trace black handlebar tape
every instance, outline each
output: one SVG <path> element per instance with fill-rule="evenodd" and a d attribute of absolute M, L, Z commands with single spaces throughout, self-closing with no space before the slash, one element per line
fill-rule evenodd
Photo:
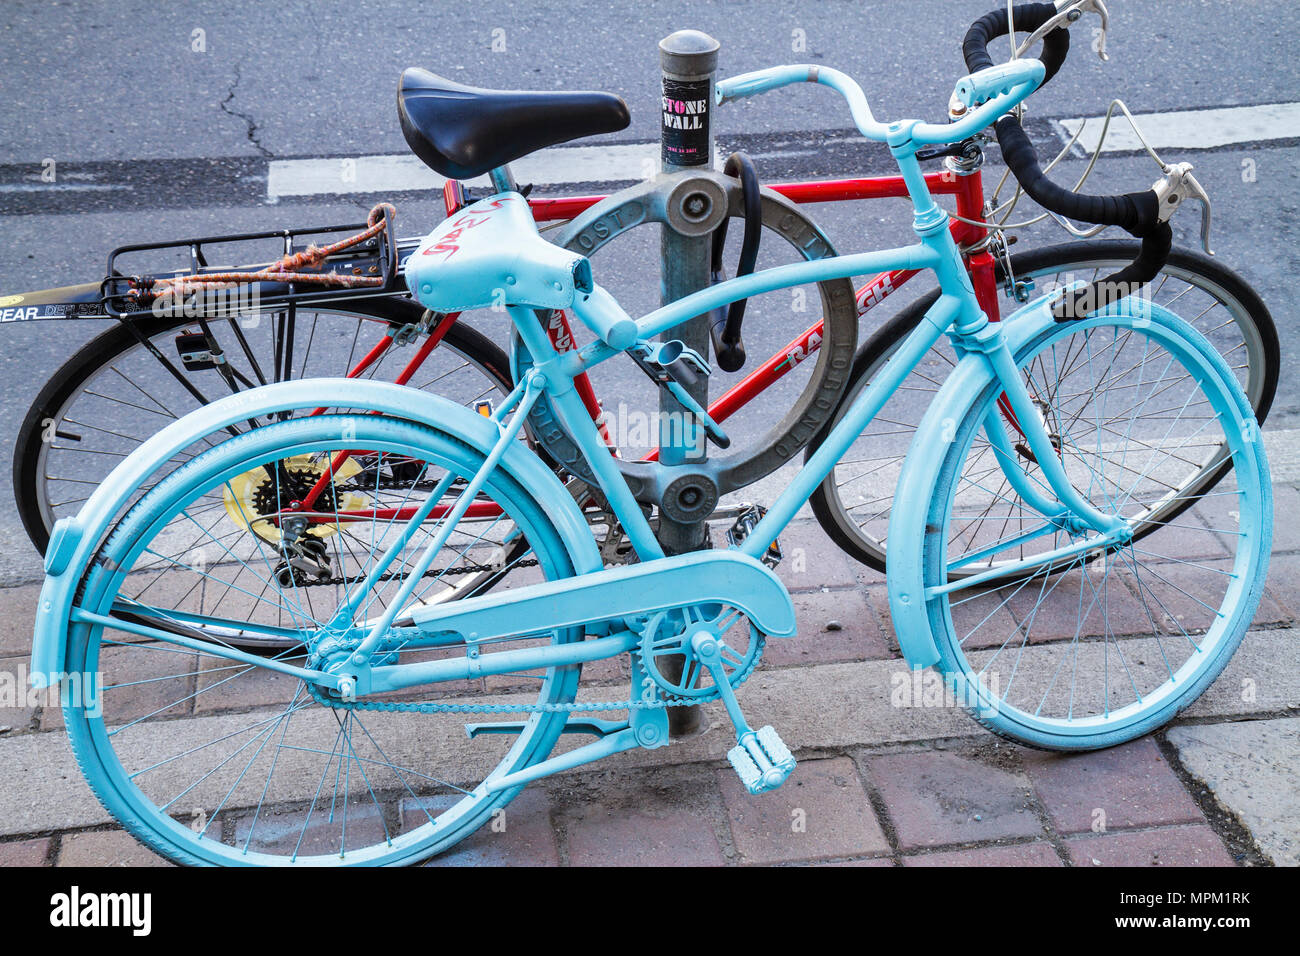
<path fill-rule="evenodd" d="M 1137 292 L 1156 277 L 1164 267 L 1172 247 L 1172 230 L 1170 224 L 1161 222 L 1143 236 L 1139 253 L 1135 260 L 1116 273 L 1092 283 L 1087 287 L 1065 297 L 1052 308 L 1053 316 L 1058 322 L 1085 318 L 1089 314 Z"/>
<path fill-rule="evenodd" d="M 1052 182 L 1042 171 L 1033 146 L 1019 121 L 1012 115 L 1007 115 L 994 125 L 1004 160 L 1026 193 L 1043 207 L 1066 217 L 1090 223 L 1119 226 L 1140 237 L 1155 226 L 1158 220 L 1158 200 L 1153 190 L 1112 196 L 1093 196 L 1074 193 Z"/>
<path fill-rule="evenodd" d="M 762 228 L 761 199 L 757 175 L 752 162 L 745 154 L 737 152 L 730 155 L 724 166 L 724 175 L 739 177 L 741 183 L 745 225 L 737 277 L 751 274 L 755 269 Z M 742 299 L 732 303 L 727 310 L 718 309 L 711 312 L 710 329 L 713 349 L 718 366 L 727 372 L 736 372 L 745 365 L 746 355 L 742 334 L 742 326 L 747 300 Z M 726 219 L 714 234 L 713 244 L 712 269 L 715 277 L 721 274 L 721 255 L 726 233 Z"/>
<path fill-rule="evenodd" d="M 991 12 L 973 23 L 964 37 L 962 51 L 968 70 L 972 73 L 993 66 L 994 62 L 987 50 L 988 43 L 995 37 L 1007 35 L 1010 30 L 1006 8 Z M 1068 29 L 1062 26 L 1052 30 L 1043 39 L 1043 48 L 1040 58 L 1045 67 L 1044 85 L 1059 71 L 1068 53 L 1070 38 Z M 1033 33 L 1058 13 L 1053 3 L 1017 4 L 1012 11 L 1017 32 Z"/>
<path fill-rule="evenodd" d="M 1142 240 L 1138 258 L 1117 272 L 1061 299 L 1052 309 L 1057 321 L 1079 319 L 1137 291 L 1156 277 L 1165 265 L 1172 245 L 1172 228 L 1159 220 L 1159 202 L 1154 190 L 1113 196 L 1095 196 L 1076 194 L 1055 184 L 1044 174 L 1027 134 L 1015 115 L 1006 115 L 994 125 L 1003 159 L 1026 193 L 1040 205 L 1062 216 L 1090 223 L 1119 226 Z M 963 54 L 967 67 L 973 73 L 994 65 L 986 47 L 993 38 L 1010 33 L 1010 23 L 1006 9 L 996 9 L 971 25 L 963 41 Z M 1059 70 L 1069 50 L 1069 31 L 1059 26 L 1044 36 L 1041 58 L 1045 68 L 1044 84 Z M 1030 3 L 1013 6 L 1012 15 L 1017 32 L 1033 33 L 1058 13 L 1054 3 Z"/>

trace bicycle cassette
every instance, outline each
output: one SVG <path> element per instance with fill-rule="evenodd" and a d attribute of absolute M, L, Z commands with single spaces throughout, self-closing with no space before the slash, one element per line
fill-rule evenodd
<path fill-rule="evenodd" d="M 307 497 L 331 465 L 330 457 L 305 454 L 280 461 L 273 472 L 268 472 L 268 467 L 259 466 L 233 478 L 225 484 L 223 491 L 225 510 L 232 520 L 245 530 L 250 530 L 264 541 L 277 544 L 285 537 L 281 524 L 271 518 L 297 510 L 297 503 Z M 332 471 L 332 480 L 325 485 L 310 511 L 316 514 L 333 515 L 341 512 L 365 510 L 367 503 L 364 496 L 342 490 L 341 485 L 361 472 L 363 468 L 352 458 L 348 458 Z M 337 521 L 321 521 L 311 525 L 303 534 L 318 539 L 330 537 L 340 529 Z"/>

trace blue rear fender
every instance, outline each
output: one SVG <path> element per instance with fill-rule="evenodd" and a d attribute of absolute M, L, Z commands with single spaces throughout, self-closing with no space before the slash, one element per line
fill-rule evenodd
<path fill-rule="evenodd" d="M 165 466 L 166 462 L 204 436 L 274 411 L 319 408 L 322 394 L 332 396 L 334 407 L 379 413 L 416 422 L 449 434 L 486 455 L 500 438 L 497 424 L 439 396 L 388 383 L 347 379 L 310 379 L 275 384 L 229 396 L 194 411 L 146 440 L 98 486 L 76 516 L 60 519 L 53 530 L 45 564 L 46 576 L 37 607 L 30 670 L 34 687 L 51 686 L 65 675 L 70 617 L 76 591 L 99 546 L 129 505 L 137 489 Z M 601 569 L 602 563 L 585 518 L 558 479 L 537 456 L 513 442 L 500 465 L 542 503 L 573 558 L 578 575 Z"/>

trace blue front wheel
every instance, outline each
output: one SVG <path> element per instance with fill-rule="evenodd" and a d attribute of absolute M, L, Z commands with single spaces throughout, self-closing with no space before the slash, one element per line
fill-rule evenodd
<path fill-rule="evenodd" d="M 1080 322 L 1050 325 L 1018 351 L 1017 363 L 1070 482 L 1098 509 L 1140 528 L 1158 514 L 1174 514 L 1145 536 L 1109 546 L 1080 525 L 1055 526 L 1015 491 L 1016 487 L 1051 491 L 1015 420 L 993 411 L 1003 391 L 995 379 L 973 396 L 944 452 L 927 517 L 923 556 L 928 618 L 940 652 L 939 664 L 957 698 L 989 729 L 1026 744 L 1053 749 L 1088 749 L 1118 744 L 1160 727 L 1199 696 L 1221 672 L 1246 632 L 1258 603 L 1268 563 L 1273 504 L 1266 461 L 1251 407 L 1222 358 L 1198 332 L 1164 309 L 1140 310 L 1135 319 L 1118 308 Z M 1208 456 L 1225 470 L 1222 480 L 1209 492 L 1187 486 L 1188 462 L 1203 463 Z M 1169 507 L 1182 495 L 1200 499 L 1187 510 Z M 992 442 L 986 426 L 1003 429 Z"/>

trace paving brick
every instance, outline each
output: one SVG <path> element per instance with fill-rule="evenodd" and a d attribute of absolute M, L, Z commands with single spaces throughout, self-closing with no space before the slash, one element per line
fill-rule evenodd
<path fill-rule="evenodd" d="M 621 699 L 627 699 L 628 682 L 630 678 L 629 661 L 628 655 L 622 654 L 615 657 L 590 662 L 582 666 L 582 685 L 599 685 L 620 684 L 624 686 L 618 696 Z"/>
<path fill-rule="evenodd" d="M 1021 642 L 1022 638 L 1018 621 L 1013 611 L 1014 601 L 1009 599 L 1014 587 L 997 590 L 959 594 L 958 603 L 950 603 L 949 608 L 955 630 L 965 649 L 971 650 L 1002 646 L 1009 643 L 1013 646 Z"/>
<path fill-rule="evenodd" d="M 1300 818 L 1297 814 L 1297 797 L 1300 793 L 1300 719 L 1292 717 L 1203 724 L 1185 724 L 1169 729 L 1167 739 L 1177 750 L 1181 767 L 1197 781 L 1194 785 L 1198 794 L 1212 793 L 1217 804 L 1235 816 L 1240 824 L 1248 831 L 1262 854 L 1278 866 L 1300 867 Z"/>
<path fill-rule="evenodd" d="M 127 722 L 147 716 L 151 719 L 190 715 L 194 705 L 194 692 L 197 685 L 198 655 L 183 649 L 159 644 L 106 645 L 100 652 L 100 669 L 102 676 L 102 702 L 105 719 L 111 723 Z M 42 710 L 41 729 L 63 729 L 62 709 L 48 706 Z"/>
<path fill-rule="evenodd" d="M 1123 745 L 1092 753 L 1069 755 L 1027 751 L 1024 758 L 1025 769 L 1056 827 L 1064 833 L 1088 832 L 1102 811 L 1106 830 L 1173 823 L 1204 822 L 1203 816 L 1151 739 L 1143 738 Z"/>
<path fill-rule="evenodd" d="M 964 646 L 971 649 L 999 646 L 1017 631 L 1018 626 L 1007 605 L 1002 604 L 1006 594 L 994 598 L 994 592 L 986 592 L 974 599 L 952 606 L 952 614 L 957 633 L 964 638 Z M 887 590 L 883 584 L 866 588 L 867 600 L 882 622 L 891 658 L 901 656 L 889 607 Z"/>
<path fill-rule="evenodd" d="M 555 821 L 564 835 L 570 866 L 721 866 L 726 862 L 717 838 L 714 822 L 721 812 L 721 799 L 714 789 L 701 786 L 697 776 L 679 785 L 660 785 L 656 775 L 602 772 L 591 775 L 592 779 L 605 781 L 603 786 L 589 784 L 585 791 L 572 797 L 572 802 L 556 800 Z"/>
<path fill-rule="evenodd" d="M 1274 553 L 1300 551 L 1300 520 L 1296 520 L 1300 513 L 1300 491 L 1293 487 L 1282 485 L 1273 485 L 1275 519 L 1272 546 Z"/>
<path fill-rule="evenodd" d="M 171 865 L 168 861 L 152 852 L 124 830 L 108 830 L 67 834 L 62 837 L 62 843 L 57 862 L 57 866 L 82 866 L 95 867 L 118 866 L 126 867 Z"/>
<path fill-rule="evenodd" d="M 1230 543 L 1226 532 L 1236 530 L 1239 520 L 1239 500 L 1237 496 L 1235 479 L 1230 475 L 1217 484 L 1198 500 L 1184 515 L 1192 516 L 1198 525 L 1204 524 L 1218 535 L 1224 548 L 1225 555 L 1231 553 Z M 1184 521 L 1181 515 L 1175 522 L 1180 524 Z M 1274 492 L 1276 498 L 1279 488 L 1275 487 Z M 1183 557 L 1174 552 L 1173 557 Z M 1300 499 L 1296 503 L 1300 505 Z"/>
<path fill-rule="evenodd" d="M 5 612 L 0 618 L 0 657 L 30 655 L 34 628 L 35 614 L 42 585 L 35 584 L 24 586 L 0 589 L 0 596 Z"/>
<path fill-rule="evenodd" d="M 1185 825 L 1152 830 L 1070 837 L 1066 844 L 1073 866 L 1090 866 L 1152 867 L 1157 866 L 1235 866 L 1234 862 L 1214 832 L 1206 825 Z"/>
<path fill-rule="evenodd" d="M 810 865 L 821 867 L 891 867 L 895 865 L 893 859 L 887 857 L 876 857 L 853 860 L 822 862 L 815 863 Z"/>
<path fill-rule="evenodd" d="M 784 558 L 775 572 L 792 592 L 818 589 L 826 587 L 856 586 L 859 564 L 830 542 L 825 533 L 815 521 L 799 521 L 788 526 L 779 538 Z"/>
<path fill-rule="evenodd" d="M 1165 633 L 1178 635 L 1202 633 L 1208 627 L 1221 604 L 1228 582 L 1226 577 L 1200 568 L 1171 564 L 1143 566 L 1139 571 L 1138 580 L 1150 611 Z"/>
<path fill-rule="evenodd" d="M 1278 601 L 1279 592 L 1272 587 L 1266 586 L 1255 614 L 1252 620 L 1252 626 L 1294 625 L 1297 618 L 1290 605 L 1294 604 L 1294 595 L 1290 601 Z M 1294 589 L 1296 578 L 1292 577 L 1288 578 L 1285 571 L 1275 579 L 1280 586 Z M 1300 562 L 1294 562 L 1288 573 L 1300 573 Z"/>
<path fill-rule="evenodd" d="M 1060 867 L 1064 865 L 1051 845 L 1040 840 L 1031 843 L 1003 846 L 991 846 L 921 854 L 903 857 L 903 865 L 910 867 L 951 867 L 955 868 L 974 867 L 1034 866 Z"/>
<path fill-rule="evenodd" d="M 1086 568 L 1028 582 L 1007 602 L 1021 627 L 1028 630 L 1030 643 L 1073 639 L 1077 634 L 1082 637 L 1118 634 L 1149 635 L 1153 633 L 1152 616 L 1130 587 L 1131 575 L 1125 567 L 1112 563 L 1108 575 L 1099 561 Z"/>
<path fill-rule="evenodd" d="M 1167 633 L 1180 635 L 1185 631 L 1192 634 L 1203 632 L 1220 606 L 1228 584 L 1228 578 L 1206 568 L 1227 572 L 1231 566 L 1225 562 L 1207 562 L 1205 567 L 1195 567 L 1189 564 L 1168 564 L 1142 568 L 1140 575 L 1153 614 L 1157 615 Z M 1280 605 L 1265 589 L 1254 619 L 1255 624 L 1271 624 L 1288 623 L 1294 619 L 1290 610 Z M 1284 587 L 1290 582 L 1285 575 L 1294 566 L 1276 571 L 1270 569 L 1269 580 Z"/>
<path fill-rule="evenodd" d="M 58 697 L 47 690 L 33 694 L 28 683 L 28 657 L 12 657 L 0 660 L 0 727 L 6 728 L 3 732 L 5 736 L 24 732 L 30 728 L 37 711 L 37 705 Z"/>
<path fill-rule="evenodd" d="M 0 843 L 0 867 L 21 867 L 44 866 L 47 860 L 51 841 L 48 837 L 4 843 Z"/>
<path fill-rule="evenodd" d="M 569 851 L 571 866 L 723 866 L 724 861 L 710 821 L 685 811 L 654 811 L 632 808 L 615 810 L 593 808 L 574 819 L 569 828 Z"/>
<path fill-rule="evenodd" d="M 1156 554 L 1179 560 L 1227 558 L 1232 552 L 1223 533 L 1236 529 L 1237 516 L 1229 518 L 1225 511 L 1208 512 L 1199 503 L 1144 537 L 1135 546 Z M 1223 498 L 1219 507 L 1224 508 L 1235 503 L 1235 498 Z M 1152 560 L 1160 560 L 1151 555 L 1147 555 Z"/>
<path fill-rule="evenodd" d="M 473 834 L 428 862 L 428 866 L 559 866 L 554 829 L 551 822 L 549 797 L 542 789 L 527 789 Z M 428 820 L 422 808 L 434 813 L 456 803 L 456 796 L 403 799 L 401 806 L 403 832 L 421 825 Z"/>
<path fill-rule="evenodd" d="M 1300 606 L 1300 556 L 1294 555 L 1272 556 L 1265 591 L 1265 599 L 1255 617 L 1255 624 L 1265 624 L 1286 623 L 1295 620 Z M 1272 604 L 1276 611 L 1269 609 L 1267 599 L 1271 599 Z M 1277 620 L 1273 619 L 1276 614 Z"/>
<path fill-rule="evenodd" d="M 816 591 L 793 595 L 799 632 L 793 637 L 768 639 L 763 661 L 770 666 L 787 666 L 887 658 L 891 656 L 888 646 L 888 638 L 862 593 L 858 591 Z M 837 622 L 838 630 L 827 629 L 830 622 Z"/>
<path fill-rule="evenodd" d="M 871 782 L 881 793 L 903 849 L 1040 835 L 1042 827 L 1032 808 L 1029 781 L 1021 774 L 999 769 L 957 753 L 932 751 L 871 756 L 866 760 Z"/>
<path fill-rule="evenodd" d="M 289 704 L 300 691 L 302 684 L 297 678 L 222 658 L 202 656 L 199 663 L 198 692 L 194 701 L 196 713 L 203 714 L 238 708 L 283 707 Z M 287 663 L 302 666 L 305 660 L 301 655 L 281 658 Z"/>
<path fill-rule="evenodd" d="M 790 779 L 778 790 L 757 796 L 749 794 L 731 768 L 717 771 L 731 826 L 734 843 L 744 863 L 766 863 L 886 854 L 890 849 L 851 759 L 844 757 L 830 759 L 801 761 Z"/>
<path fill-rule="evenodd" d="M 1300 521 L 1294 520 L 1300 513 L 1300 492 L 1291 486 L 1274 484 L 1273 488 L 1275 521 L 1273 527 L 1272 550 L 1274 554 L 1300 552 Z M 1236 530 L 1239 519 L 1239 501 L 1226 480 L 1217 486 L 1190 510 L 1211 528 L 1222 533 Z"/>

